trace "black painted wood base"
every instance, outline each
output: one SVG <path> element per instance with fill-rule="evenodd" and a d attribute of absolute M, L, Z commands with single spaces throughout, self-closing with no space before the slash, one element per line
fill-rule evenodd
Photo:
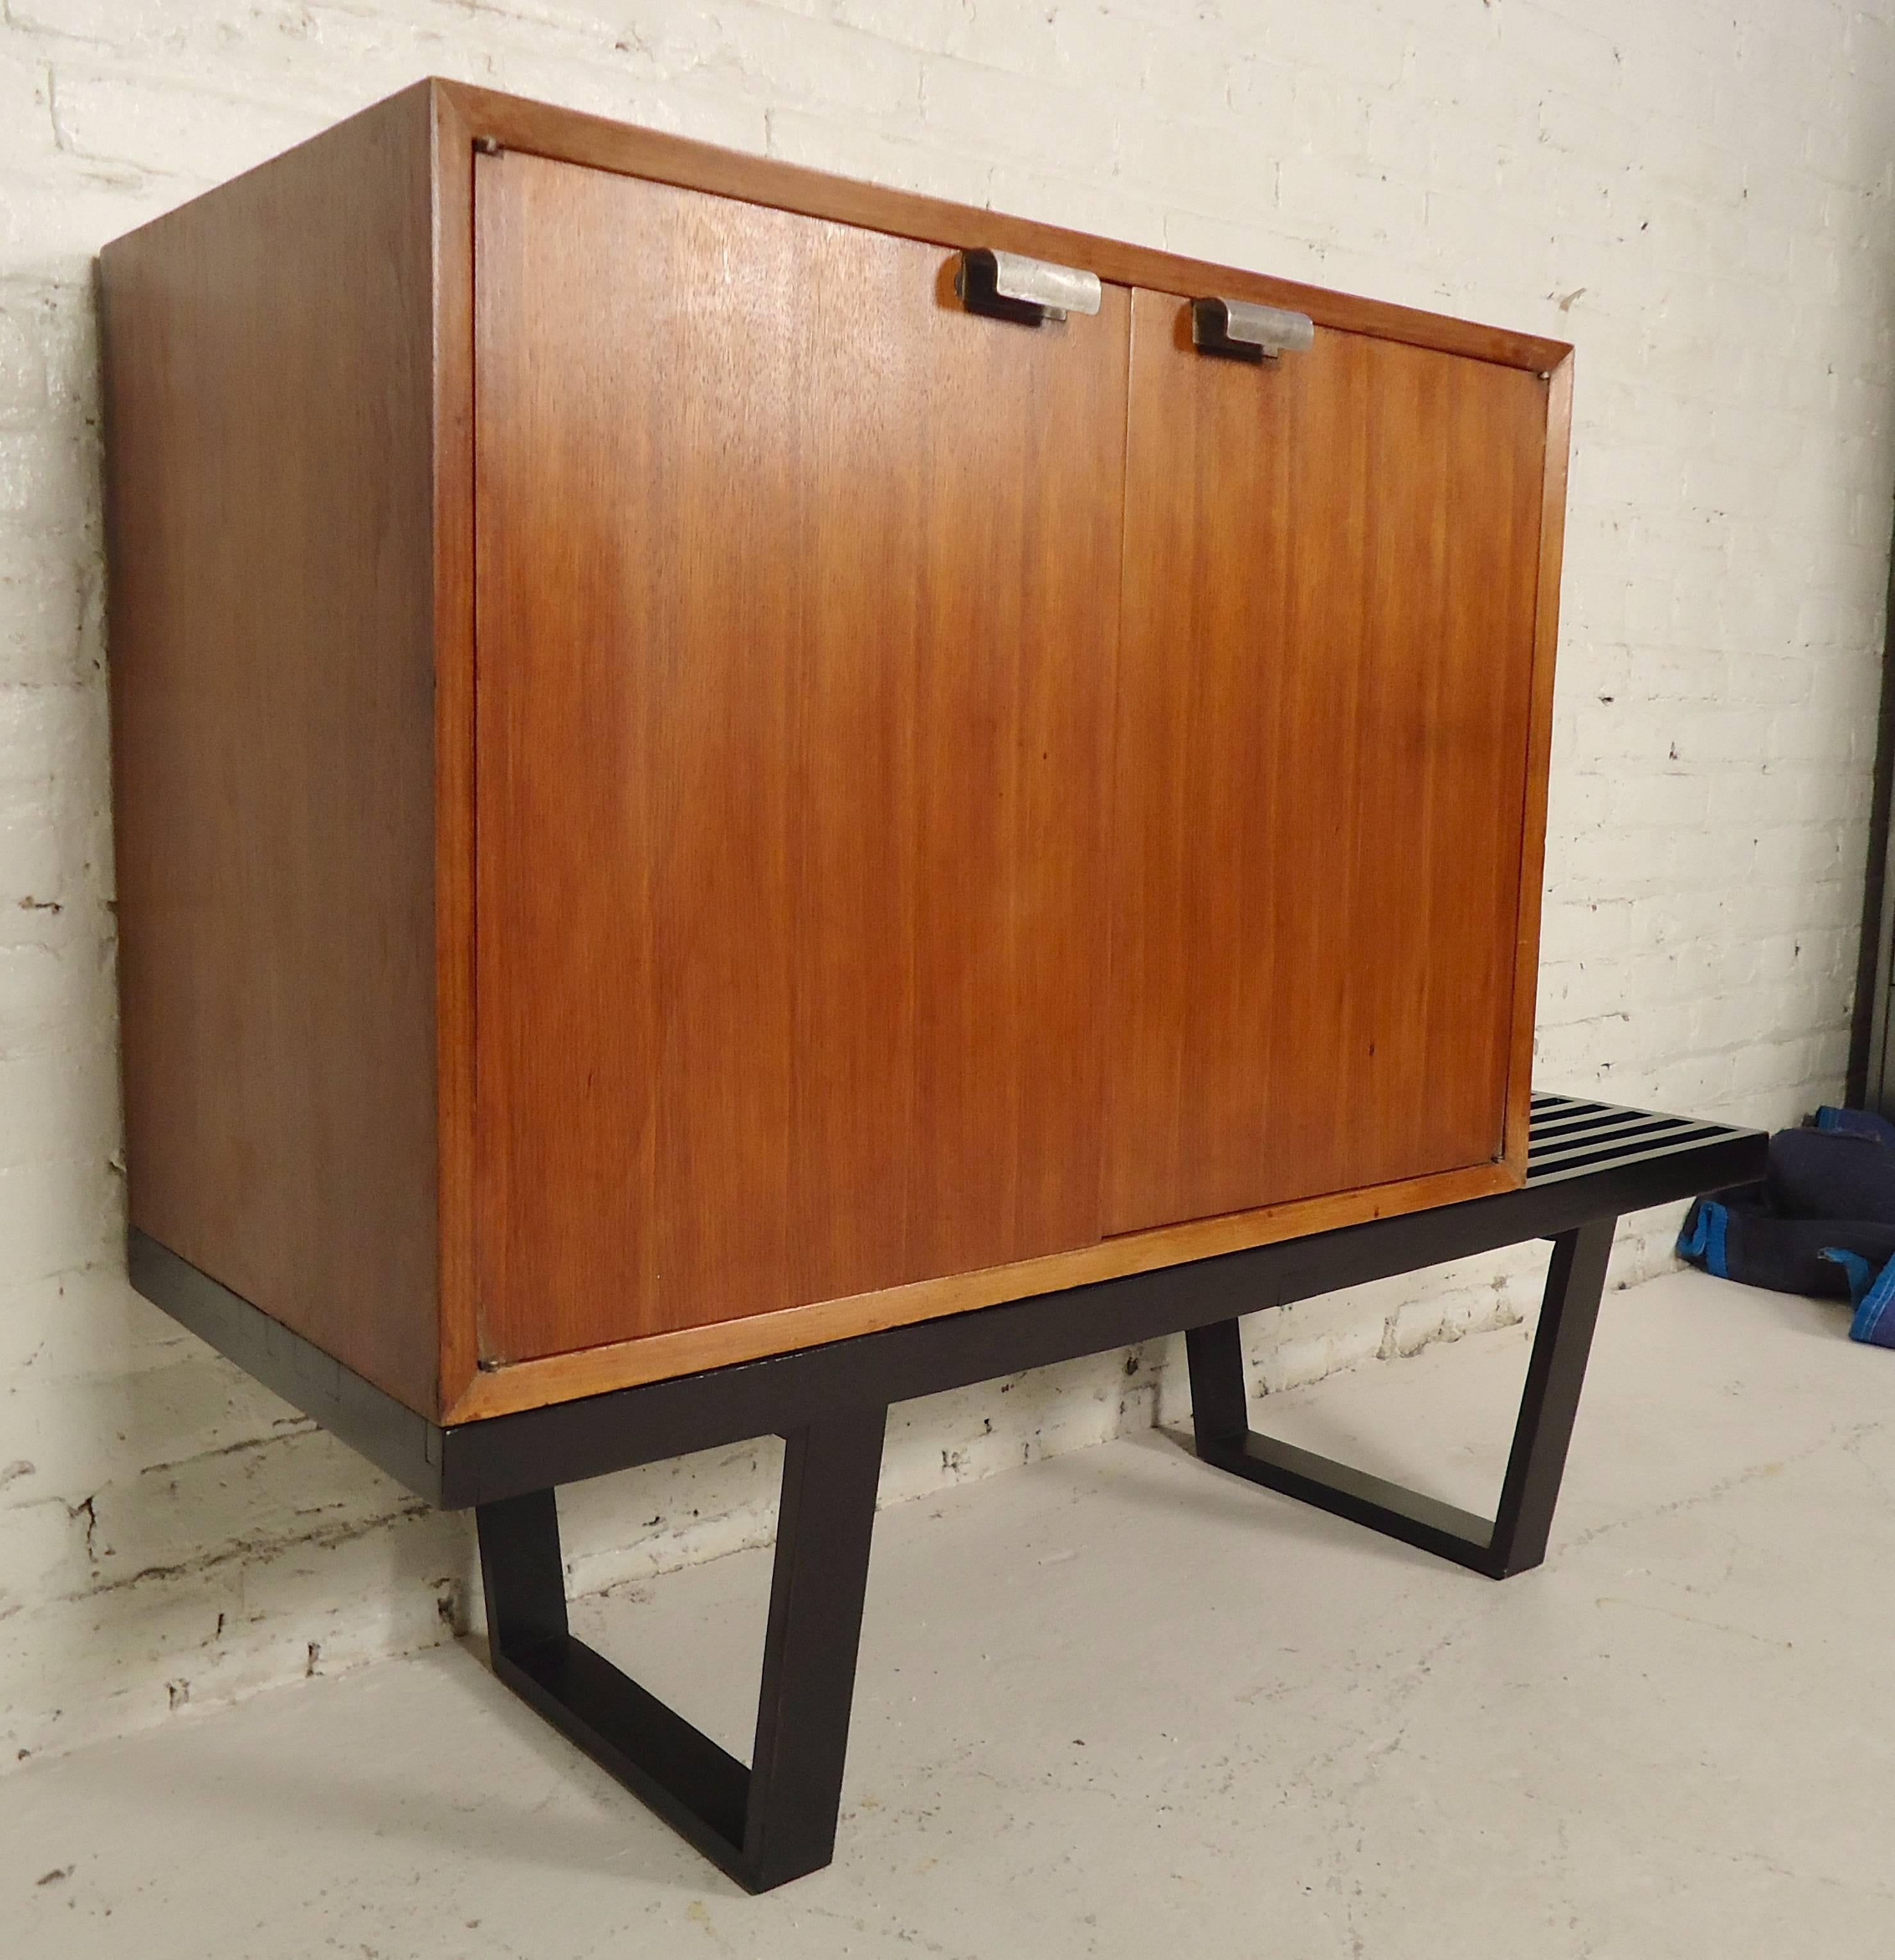
<path fill-rule="evenodd" d="M 1497 1516 L 1489 1520 L 1250 1429 L 1238 1324 L 1234 1319 L 1192 1330 L 1186 1335 L 1197 1454 L 1206 1462 L 1499 1580 L 1543 1563 L 1600 1305 L 1616 1221 L 1606 1218 L 1556 1237 Z"/>
<path fill-rule="evenodd" d="M 1186 1334 L 1198 1452 L 1211 1464 L 1498 1579 L 1543 1560 L 1618 1216 L 1755 1179 L 1766 1163 L 1763 1133 L 1553 1096 L 1536 1096 L 1528 1177 L 1521 1189 L 488 1421 L 444 1428 L 409 1411 L 140 1232 L 130 1234 L 129 1270 L 137 1289 L 419 1494 L 446 1507 L 476 1507 L 494 1666 L 499 1678 L 748 1889 L 766 1890 L 827 1863 L 833 1851 L 886 1408 L 892 1402 L 1177 1332 Z M 1237 1330 L 1240 1315 L 1541 1236 L 1553 1239 L 1553 1257 L 1506 1477 L 1495 1518 L 1483 1519 L 1251 1430 Z M 555 1492 L 560 1484 L 770 1433 L 786 1437 L 784 1488 L 753 1763 L 747 1768 L 571 1634 L 568 1625 Z"/>
<path fill-rule="evenodd" d="M 750 1892 L 762 1892 L 828 1863 L 833 1852 L 886 1411 L 875 1408 L 793 1432 L 788 1437 L 753 1762 L 745 1766 L 568 1631 L 556 1496 L 552 1488 L 479 1506 L 476 1513 L 492 1666 L 498 1677 Z"/>

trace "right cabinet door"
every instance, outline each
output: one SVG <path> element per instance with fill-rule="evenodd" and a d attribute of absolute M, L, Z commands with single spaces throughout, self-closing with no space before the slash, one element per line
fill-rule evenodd
<path fill-rule="evenodd" d="M 1121 649 L 1118 675 L 1104 1230 L 1117 1233 L 1477 1165 L 1500 1155 L 1508 1098 L 1528 760 L 1548 388 L 1534 372 L 1320 327 L 1313 347 L 1257 366 L 1196 351 L 1186 301 L 1140 291 L 1133 301 Z"/>

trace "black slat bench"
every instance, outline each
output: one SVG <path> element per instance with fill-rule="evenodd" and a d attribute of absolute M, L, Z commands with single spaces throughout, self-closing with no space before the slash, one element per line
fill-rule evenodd
<path fill-rule="evenodd" d="M 886 1412 L 890 1403 L 1181 1332 L 1186 1333 L 1197 1451 L 1204 1461 L 1500 1579 L 1543 1561 L 1619 1217 L 1756 1179 L 1765 1166 L 1764 1134 L 1550 1094 L 1535 1096 L 1528 1176 L 1519 1189 L 548 1407 L 444 1428 L 416 1415 L 143 1236 L 132 1234 L 128 1256 L 134 1286 L 276 1392 L 437 1506 L 476 1508 L 492 1662 L 496 1675 L 749 1890 L 766 1890 L 826 1864 L 833 1850 Z M 1252 1430 L 1237 1329 L 1241 1315 L 1540 1237 L 1554 1248 L 1498 1512 L 1485 1519 Z M 785 1438 L 782 1494 L 753 1762 L 746 1767 L 568 1632 L 556 1494 L 561 1484 L 769 1433 Z"/>

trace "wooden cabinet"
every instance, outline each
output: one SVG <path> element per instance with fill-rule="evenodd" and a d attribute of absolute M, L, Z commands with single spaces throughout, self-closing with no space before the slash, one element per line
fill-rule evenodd
<path fill-rule="evenodd" d="M 1565 346 L 884 191 L 456 86 L 425 84 L 116 243 L 104 256 L 116 782 L 130 1209 L 139 1229 L 422 1414 L 457 1422 L 1504 1188 L 1522 1174 L 1569 365 Z M 965 251 L 1017 253 L 1096 275 L 1097 310 L 1033 320 L 973 310 L 957 283 Z M 1310 345 L 1258 361 L 1195 345 L 1193 301 L 1214 296 L 1307 314 Z"/>

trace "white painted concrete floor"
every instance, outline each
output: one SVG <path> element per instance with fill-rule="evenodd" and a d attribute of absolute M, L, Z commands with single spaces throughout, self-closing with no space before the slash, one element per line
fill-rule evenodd
<path fill-rule="evenodd" d="M 149 1960 L 630 1956 L 944 1955 L 977 1960 L 1161 1954 L 1423 1960 L 1894 1954 L 1895 1354 L 1848 1344 L 1840 1310 L 1681 1274 L 1608 1299 L 1548 1565 L 1498 1586 L 1202 1468 L 1161 1434 L 1080 1453 L 886 1513 L 878 1525 L 840 1844 L 833 1867 L 765 1898 L 743 1895 L 491 1680 L 475 1650 L 455 1647 L 267 1696 L 0 1778 L 0 1949 L 24 1960 L 122 1955 Z M 1278 1433 L 1481 1507 L 1496 1484 L 1526 1341 L 1492 1334 L 1269 1400 Z M 764 1552 L 742 1554 L 581 1608 L 582 1629 L 734 1749 L 746 1747 L 769 1567 Z"/>

